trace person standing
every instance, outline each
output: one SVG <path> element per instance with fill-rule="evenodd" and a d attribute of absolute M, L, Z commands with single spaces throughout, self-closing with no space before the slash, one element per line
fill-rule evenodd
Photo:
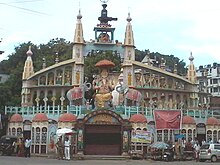
<path fill-rule="evenodd" d="M 19 139 L 18 148 L 18 152 L 17 156 L 19 157 L 23 157 L 24 155 L 24 151 L 25 153 L 24 149 L 25 151 L 24 146 L 24 142 L 23 138 L 21 138 Z"/>
<path fill-rule="evenodd" d="M 199 156 L 200 146 L 198 142 L 196 142 L 194 146 L 195 156 L 196 161 L 198 162 L 199 160 Z"/>
<path fill-rule="evenodd" d="M 61 160 L 63 159 L 63 146 L 62 137 L 59 137 L 59 139 L 56 144 L 57 149 L 58 153 L 58 159 Z"/>
<path fill-rule="evenodd" d="M 31 139 L 29 138 L 28 137 L 25 141 L 25 157 L 29 157 L 30 159 L 30 153 Z"/>
<path fill-rule="evenodd" d="M 65 158 L 66 160 L 70 160 L 70 149 L 71 143 L 68 137 L 65 138 L 64 147 L 65 147 L 64 150 L 65 154 Z"/>

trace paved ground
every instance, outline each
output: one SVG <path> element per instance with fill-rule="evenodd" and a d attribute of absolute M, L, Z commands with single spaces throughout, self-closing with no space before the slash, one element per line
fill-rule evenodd
<path fill-rule="evenodd" d="M 197 165 L 204 164 L 202 165 L 209 164 L 220 164 L 218 161 L 218 163 L 204 162 L 204 163 L 192 161 L 183 161 L 165 162 L 161 161 L 143 160 L 73 160 L 69 161 L 63 160 L 50 159 L 43 157 L 34 157 L 28 158 L 8 156 L 0 156 L 0 165 L 56 165 L 60 164 L 65 165 L 108 165 L 144 165 L 148 164 L 159 165 L 163 164 L 168 165 Z"/>

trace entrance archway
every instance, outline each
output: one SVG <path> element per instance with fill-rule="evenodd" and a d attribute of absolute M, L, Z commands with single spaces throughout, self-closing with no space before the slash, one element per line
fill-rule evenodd
<path fill-rule="evenodd" d="M 84 119 L 84 154 L 87 155 L 121 155 L 122 153 L 122 149 L 123 139 L 122 135 L 123 127 L 123 119 L 117 114 L 112 111 L 108 110 L 97 110 L 87 115 Z"/>

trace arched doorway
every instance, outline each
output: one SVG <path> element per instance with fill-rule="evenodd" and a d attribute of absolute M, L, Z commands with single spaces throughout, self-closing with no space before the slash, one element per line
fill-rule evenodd
<path fill-rule="evenodd" d="M 121 116 L 120 116 L 112 111 L 108 110 L 96 110 L 87 115 L 83 120 L 84 126 L 84 154 L 87 155 L 121 155 L 123 151 L 123 137 L 124 125 L 124 121 Z"/>

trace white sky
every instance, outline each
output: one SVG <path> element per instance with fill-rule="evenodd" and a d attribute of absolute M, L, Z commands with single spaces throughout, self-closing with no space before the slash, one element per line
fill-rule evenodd
<path fill-rule="evenodd" d="M 189 64 L 188 58 L 192 50 L 195 66 L 211 64 L 214 62 L 220 63 L 220 59 L 219 55 L 220 51 L 220 0 L 131 0 L 110 0 L 107 4 L 108 16 L 113 17 L 117 17 L 118 21 L 109 22 L 116 28 L 115 33 L 115 38 L 122 42 L 124 41 L 124 36 L 125 28 L 127 23 L 126 19 L 129 11 L 131 13 L 132 23 L 135 40 L 135 45 L 137 49 L 142 50 L 148 49 L 152 52 L 157 52 L 168 55 L 172 54 L 182 60 Z M 30 41 L 35 44 L 46 44 L 50 39 L 57 38 L 63 38 L 69 41 L 73 40 L 77 14 L 80 6 L 84 31 L 84 40 L 94 39 L 94 33 L 93 28 L 99 23 L 98 18 L 101 14 L 102 4 L 99 0 L 0 0 L 0 36 L 3 40 L 0 44 L 0 49 L 6 52 L 0 56 L 0 61 L 7 58 L 8 55 L 14 52 L 14 48 L 22 43 Z M 38 12 L 32 12 L 27 10 L 33 10 Z"/>

